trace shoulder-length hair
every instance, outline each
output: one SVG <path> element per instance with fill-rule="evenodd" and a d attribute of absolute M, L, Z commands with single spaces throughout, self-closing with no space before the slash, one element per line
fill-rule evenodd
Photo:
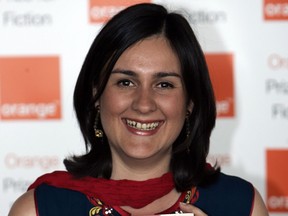
<path fill-rule="evenodd" d="M 83 155 L 77 156 L 75 155 L 64 160 L 64 164 L 69 172 L 78 177 L 87 176 L 110 178 L 112 170 L 112 159 L 107 137 L 99 140 L 95 136 L 93 126 L 96 113 L 95 103 L 100 97 L 110 76 L 112 70 L 117 60 L 126 49 L 139 41 L 154 35 L 163 35 L 169 42 L 172 48 L 177 55 L 180 61 L 185 90 L 187 91 L 187 101 L 193 101 L 193 110 L 187 121 L 188 129 L 184 126 L 181 132 L 173 145 L 172 158 L 170 164 L 170 168 L 173 175 L 177 191 L 185 191 L 193 186 L 205 183 L 218 173 L 219 169 L 207 168 L 206 159 L 209 149 L 210 136 L 215 124 L 216 112 L 214 95 L 205 59 L 203 52 L 193 31 L 187 20 L 181 14 L 173 12 L 169 13 L 162 5 L 143 3 L 128 7 L 117 14 L 103 27 L 93 42 L 82 66 L 76 85 L 74 93 L 74 107 L 81 131 L 84 138 L 87 152 Z"/>

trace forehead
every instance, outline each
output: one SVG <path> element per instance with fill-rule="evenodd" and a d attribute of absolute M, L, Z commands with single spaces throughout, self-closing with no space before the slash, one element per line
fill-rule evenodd
<path fill-rule="evenodd" d="M 114 69 L 127 69 L 135 71 L 141 70 L 160 71 L 167 71 L 167 70 L 175 72 L 180 73 L 180 63 L 177 55 L 174 51 L 170 45 L 169 41 L 163 36 L 153 36 L 142 40 L 134 44 L 126 50 L 124 51 L 115 64 Z"/>

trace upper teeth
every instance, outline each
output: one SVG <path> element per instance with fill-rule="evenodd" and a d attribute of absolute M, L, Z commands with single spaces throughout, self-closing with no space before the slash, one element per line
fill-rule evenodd
<path fill-rule="evenodd" d="M 139 130 L 152 130 L 156 128 L 159 124 L 159 122 L 146 123 L 142 123 L 130 120 L 127 119 L 126 121 L 128 126 L 135 128 Z"/>

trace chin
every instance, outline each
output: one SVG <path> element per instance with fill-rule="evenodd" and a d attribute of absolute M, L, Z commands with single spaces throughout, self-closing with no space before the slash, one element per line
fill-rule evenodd
<path fill-rule="evenodd" d="M 158 151 L 154 149 L 155 150 L 146 150 L 140 149 L 142 150 L 136 150 L 132 152 L 127 152 L 127 156 L 131 158 L 131 159 L 140 160 L 146 160 L 144 159 L 150 160 L 148 159 L 155 160 L 157 158 L 159 159 L 166 155 L 168 153 L 160 152 Z"/>

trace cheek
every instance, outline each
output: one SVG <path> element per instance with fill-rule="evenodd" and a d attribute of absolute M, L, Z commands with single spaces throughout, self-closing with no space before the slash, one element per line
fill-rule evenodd
<path fill-rule="evenodd" d="M 108 115 L 108 116 L 115 115 L 122 112 L 125 109 L 129 106 L 129 98 L 125 97 L 122 97 L 121 94 L 118 93 L 113 91 L 104 91 L 101 97 L 100 98 L 99 104 L 100 104 L 101 113 L 106 114 L 102 116 L 104 117 Z"/>
<path fill-rule="evenodd" d="M 161 106 L 163 111 L 169 116 L 178 120 L 180 119 L 184 119 L 186 115 L 187 110 L 185 98 L 184 100 L 183 95 L 179 94 L 181 95 L 175 95 L 175 96 L 165 100 L 157 100 L 160 102 L 161 101 L 161 105 L 159 104 Z"/>

